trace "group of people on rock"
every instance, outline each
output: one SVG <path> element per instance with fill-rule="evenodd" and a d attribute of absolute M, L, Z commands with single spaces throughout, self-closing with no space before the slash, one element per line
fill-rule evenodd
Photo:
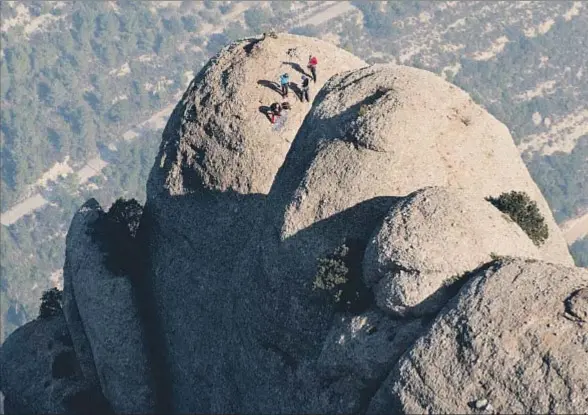
<path fill-rule="evenodd" d="M 290 109 L 289 103 L 286 101 L 281 104 L 278 102 L 274 102 L 270 107 L 270 119 L 272 124 L 274 124 L 277 118 L 281 116 L 282 110 Z M 309 94 L 310 80 L 306 74 L 303 74 L 301 79 L 300 92 L 300 100 L 303 101 L 310 102 L 310 92 Z M 290 78 L 288 73 L 285 73 L 280 76 L 280 90 L 283 98 L 288 98 L 291 83 Z M 317 57 L 310 55 L 307 67 L 310 71 L 312 79 L 316 84 L 317 76 L 317 72 L 316 68 L 318 63 Z"/>

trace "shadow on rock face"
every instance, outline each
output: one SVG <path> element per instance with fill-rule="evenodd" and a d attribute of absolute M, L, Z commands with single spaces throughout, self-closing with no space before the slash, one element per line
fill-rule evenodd
<path fill-rule="evenodd" d="M 259 80 L 257 83 L 272 90 L 276 92 L 281 96 L 283 96 L 282 95 L 280 87 L 277 82 L 266 80 Z"/>
<path fill-rule="evenodd" d="M 260 339 L 276 344 L 294 356 L 301 356 L 315 349 L 321 342 L 329 326 L 334 307 L 325 302 L 325 297 L 313 290 L 313 283 L 317 268 L 318 259 L 326 256 L 350 239 L 359 241 L 364 247 L 373 229 L 381 220 L 384 214 L 397 199 L 393 197 L 380 197 L 365 201 L 326 219 L 317 222 L 282 241 L 273 226 L 267 226 L 259 238 L 257 254 L 260 258 L 254 277 L 249 285 L 250 294 L 243 297 L 262 298 L 258 303 L 264 324 L 257 324 L 258 319 L 250 321 Z"/>
<path fill-rule="evenodd" d="M 105 414 L 103 415 L 114 414 L 109 404 L 103 396 L 95 390 L 84 389 L 68 396 L 64 400 L 64 406 L 68 409 L 68 413 L 79 414 L 98 415 Z"/>
<path fill-rule="evenodd" d="M 88 383 L 83 377 L 63 314 L 60 313 L 52 317 L 34 320 L 19 328 L 7 339 L 0 349 L 0 388 L 6 396 L 5 405 L 5 413 L 94 413 L 111 414 L 112 412 L 100 389 Z M 77 400 L 77 404 L 71 404 L 81 393 L 93 398 Z M 92 412 L 95 408 L 98 412 Z"/>
<path fill-rule="evenodd" d="M 51 366 L 52 368 L 52 378 L 57 379 L 67 378 L 73 376 L 78 372 L 82 372 L 76 360 L 75 354 L 72 349 L 69 351 L 64 351 L 58 354 L 53 361 Z"/>
<path fill-rule="evenodd" d="M 256 38 L 253 38 L 246 40 L 250 43 L 248 43 L 244 46 L 243 47 L 244 51 L 248 54 L 250 54 L 259 43 L 263 41 L 263 39 Z"/>
<path fill-rule="evenodd" d="M 153 355 L 158 356 L 160 363 L 155 371 L 160 373 L 158 387 L 163 407 L 168 405 L 185 412 L 234 412 L 233 403 L 223 400 L 220 396 L 233 396 L 237 393 L 231 380 L 230 360 L 228 345 L 234 342 L 238 348 L 241 327 L 236 323 L 241 320 L 235 316 L 235 300 L 243 296 L 251 279 L 242 260 L 240 254 L 259 230 L 265 195 L 242 195 L 235 192 L 195 191 L 190 194 L 154 198 L 147 204 L 138 237 L 143 245 L 149 262 L 141 292 L 142 303 L 151 305 L 143 311 L 151 326 Z M 188 391 L 199 390 L 198 395 Z"/>
<path fill-rule="evenodd" d="M 374 228 L 397 199 L 393 197 L 380 197 L 365 201 L 321 221 L 281 241 L 273 226 L 268 226 L 268 197 L 259 194 L 245 195 L 230 191 L 220 192 L 202 190 L 185 195 L 154 198 L 147 204 L 139 235 L 149 252 L 151 268 L 147 273 L 146 292 L 153 304 L 151 322 L 160 326 L 161 334 L 155 351 L 166 363 L 166 378 L 172 379 L 166 393 L 177 410 L 228 412 L 242 408 L 237 401 L 228 402 L 226 397 L 241 394 L 252 396 L 244 385 L 259 384 L 259 376 L 267 376 L 263 383 L 271 383 L 274 376 L 284 376 L 285 367 L 293 371 L 308 354 L 316 353 L 328 331 L 335 310 L 311 288 L 318 258 L 331 252 L 348 238 L 359 239 L 365 245 Z M 260 373 L 251 368 L 267 365 L 268 356 L 276 356 L 275 366 Z M 198 395 L 189 394 L 188 390 L 200 390 Z M 230 379 L 239 377 L 238 386 Z M 276 395 L 274 405 L 281 399 Z"/>
<path fill-rule="evenodd" d="M 311 76 L 311 74 L 307 73 L 306 72 L 301 66 L 301 65 L 295 62 L 291 62 L 289 61 L 287 62 L 282 62 L 282 64 L 288 65 L 293 69 L 298 72 L 302 75 L 306 76 L 310 78 Z"/>
<path fill-rule="evenodd" d="M 427 297 L 416 307 L 404 313 L 400 313 L 401 318 L 410 317 L 429 316 L 434 316 L 459 293 L 461 289 L 473 276 L 485 273 L 487 271 L 492 271 L 497 266 L 497 262 L 491 262 L 482 265 L 472 270 L 456 276 Z"/>

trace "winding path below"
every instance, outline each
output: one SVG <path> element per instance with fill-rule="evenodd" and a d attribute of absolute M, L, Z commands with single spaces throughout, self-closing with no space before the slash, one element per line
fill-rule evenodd
<path fill-rule="evenodd" d="M 568 221 L 563 223 L 560 227 L 564 234 L 565 239 L 569 245 L 573 244 L 576 241 L 588 236 L 588 211 L 585 214 L 577 218 Z"/>

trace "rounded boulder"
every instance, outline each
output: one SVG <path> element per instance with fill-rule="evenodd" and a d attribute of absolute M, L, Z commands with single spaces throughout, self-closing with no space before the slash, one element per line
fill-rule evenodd
<path fill-rule="evenodd" d="M 541 255 L 537 248 L 520 227 L 487 201 L 470 194 L 443 187 L 428 187 L 414 192 L 392 207 L 368 244 L 364 259 L 364 279 L 367 285 L 373 288 L 378 306 L 386 311 L 402 315 L 409 313 L 419 315 L 437 312 L 449 298 L 451 290 L 447 289 L 449 285 L 463 277 L 465 273 L 473 270 L 499 256 L 516 256 L 540 259 Z"/>

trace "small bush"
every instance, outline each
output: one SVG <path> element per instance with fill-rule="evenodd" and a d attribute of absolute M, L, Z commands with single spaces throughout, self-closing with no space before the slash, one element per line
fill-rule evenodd
<path fill-rule="evenodd" d="M 315 276 L 313 287 L 314 290 L 321 290 L 329 293 L 336 307 L 340 311 L 345 311 L 360 312 L 366 309 L 371 301 L 371 293 L 364 284 L 361 277 L 361 265 L 364 248 L 360 242 L 355 240 L 350 240 L 335 250 L 332 254 L 318 260 L 317 272 Z"/>
<path fill-rule="evenodd" d="M 40 305 L 38 318 L 48 318 L 54 316 L 58 314 L 62 311 L 62 297 L 63 299 L 62 291 L 56 288 L 51 288 L 51 289 L 44 291 L 41 298 L 41 305 Z"/>
<path fill-rule="evenodd" d="M 135 199 L 127 200 L 120 198 L 111 206 L 108 212 L 95 222 L 92 228 L 92 235 L 102 251 L 106 254 L 105 265 L 107 269 L 116 275 L 121 275 L 134 276 L 134 270 L 136 269 L 139 259 L 135 237 L 139 226 L 142 213 L 142 207 Z"/>
<path fill-rule="evenodd" d="M 134 199 L 126 200 L 119 198 L 111 207 L 108 212 L 107 217 L 113 222 L 125 226 L 130 236 L 134 238 L 138 229 L 143 209 L 141 205 Z"/>
<path fill-rule="evenodd" d="M 494 252 L 491 252 L 490 255 L 492 261 L 509 261 L 514 259 L 515 257 L 508 255 L 500 255 Z"/>
<path fill-rule="evenodd" d="M 340 302 L 343 291 L 343 286 L 347 281 L 349 270 L 345 264 L 344 256 L 349 249 L 344 245 L 337 250 L 333 255 L 319 259 L 318 264 L 317 272 L 313 286 L 314 289 L 326 290 L 332 293 L 336 303 Z"/>
<path fill-rule="evenodd" d="M 497 198 L 490 197 L 486 199 L 502 212 L 508 215 L 512 220 L 518 224 L 534 243 L 539 246 L 549 237 L 548 228 L 542 215 L 535 201 L 531 200 L 525 192 L 512 191 L 509 193 L 503 193 Z"/>

